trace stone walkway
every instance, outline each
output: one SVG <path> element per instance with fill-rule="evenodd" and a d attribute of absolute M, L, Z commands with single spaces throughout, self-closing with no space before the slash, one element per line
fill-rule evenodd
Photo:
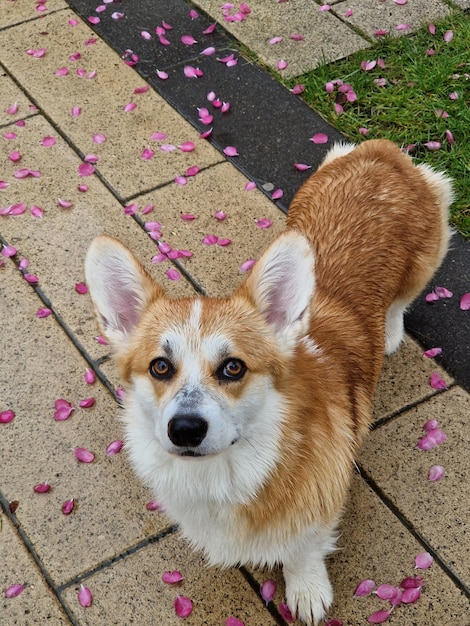
<path fill-rule="evenodd" d="M 69 2 L 85 16 L 83 21 L 64 1 L 0 0 L 0 241 L 3 247 L 0 270 L 1 345 L 0 412 L 14 411 L 14 420 L 0 425 L 0 591 L 0 625 L 44 624 L 169 626 L 182 623 L 172 607 L 177 594 L 191 598 L 194 608 L 185 623 L 196 626 L 224 626 L 231 615 L 247 626 L 285 625 L 278 609 L 284 594 L 281 573 L 243 569 L 225 571 L 209 568 L 181 540 L 163 513 L 146 508 L 152 497 L 130 471 L 124 452 L 108 457 L 106 447 L 121 436 L 116 395 L 119 381 L 106 346 L 99 343 L 90 298 L 83 290 L 83 260 L 91 238 L 106 231 L 130 247 L 153 276 L 174 296 L 202 293 L 221 296 L 235 287 L 243 276 L 239 268 L 245 260 L 255 258 L 283 227 L 286 204 L 302 177 L 284 179 L 283 159 L 318 164 L 324 149 L 310 144 L 287 156 L 271 148 L 266 158 L 251 131 L 245 138 L 215 111 L 213 142 L 203 140 L 182 103 L 197 79 L 184 78 L 180 60 L 159 58 L 161 70 L 183 78 L 154 91 L 155 72 L 146 80 L 119 58 L 125 49 L 108 45 L 120 20 L 109 20 L 111 11 L 135 12 L 135 34 L 160 23 L 162 18 L 174 24 L 184 15 L 186 33 L 196 32 L 196 21 L 188 18 L 190 7 L 181 2 L 119 3 L 96 14 L 97 2 Z M 359 458 L 337 552 L 328 562 L 336 599 L 329 616 L 351 626 L 366 624 L 369 614 L 389 606 L 375 595 L 353 599 L 355 587 L 364 579 L 396 585 L 407 576 L 422 574 L 425 582 L 419 601 L 395 608 L 388 623 L 403 626 L 466 626 L 470 625 L 469 491 L 470 468 L 469 395 L 411 339 L 386 364 L 375 401 L 374 428 Z M 320 12 L 314 2 L 251 2 L 252 14 L 239 24 L 224 21 L 219 1 L 198 0 L 208 24 L 217 20 L 266 63 L 273 65 L 284 55 L 293 76 L 319 59 L 297 56 L 292 42 L 276 49 L 266 43 L 267 37 L 285 37 L 307 26 L 317 55 L 317 37 L 332 49 L 331 60 L 369 44 L 374 29 L 409 21 L 415 28 L 422 20 L 437 19 L 449 10 L 447 2 L 411 0 L 405 5 L 367 0 L 332 3 L 330 12 Z M 197 83 L 192 110 L 208 104 L 203 96 L 219 75 L 228 89 L 245 93 L 254 70 L 240 61 L 240 82 L 234 84 L 226 66 L 207 56 L 205 82 Z M 152 265 L 158 244 L 148 235 L 149 221 L 162 224 L 163 239 L 176 249 L 191 250 L 193 257 Z M 415 448 L 427 420 L 437 419 L 448 440 L 427 453 Z M 268 77 L 252 83 L 254 92 L 266 80 L 293 113 L 302 104 Z M 276 595 L 268 607 L 259 596 L 259 585 L 269 577 L 277 583 Z M 54 421 L 55 403 L 62 398 L 75 407 L 66 421 Z M 270 111 L 246 111 L 247 124 L 258 115 L 259 132 L 273 137 L 273 131 L 262 127 Z M 160 580 L 166 570 L 180 570 L 185 580 L 175 588 Z M 414 558 L 425 551 L 435 558 L 429 570 L 417 571 Z M 231 245 L 202 246 L 201 241 L 207 233 L 231 239 Z M 76 598 L 82 584 L 92 591 L 93 605 L 84 609 Z M 87 447 L 96 457 L 90 465 L 77 462 L 75 447 Z M 222 148 L 236 145 L 242 159 L 249 153 L 252 162 L 226 158 Z M 435 371 L 448 383 L 446 391 L 431 389 L 429 379 Z M 443 465 L 446 475 L 438 483 L 427 480 L 432 465 Z M 214 35 L 220 50 L 231 48 L 228 36 L 219 28 Z M 3 592 L 18 583 L 25 586 L 20 596 L 6 599 Z M 96 36 L 85 17 L 101 15 Z M 74 499 L 73 512 L 63 515 L 62 503 Z M 279 185 L 285 196 L 275 203 L 270 196 Z M 89 385 L 83 376 L 91 368 L 97 380 Z M 228 219 L 217 222 L 214 212 L 223 209 Z M 51 489 L 37 494 L 33 487 L 47 483 Z M 258 228 L 261 217 L 272 221 L 269 228 Z M 169 280 L 168 269 L 177 270 L 179 280 Z M 248 180 L 257 182 L 257 189 L 245 191 Z M 94 398 L 91 408 L 80 407 L 81 401 Z M 185 176 L 186 184 L 175 184 L 176 176 Z M 200 169 L 196 176 L 187 173 L 194 165 Z M 453 3 L 467 9 L 468 0 Z M 196 220 L 181 219 L 190 212 Z M 352 7 L 352 18 L 343 16 Z"/>

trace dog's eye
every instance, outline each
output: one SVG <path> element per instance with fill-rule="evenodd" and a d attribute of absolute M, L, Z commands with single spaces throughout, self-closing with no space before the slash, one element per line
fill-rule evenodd
<path fill-rule="evenodd" d="M 168 359 L 161 357 L 155 359 L 151 362 L 149 367 L 149 371 L 152 376 L 158 380 L 168 380 L 173 376 L 174 372 L 174 367 Z"/>
<path fill-rule="evenodd" d="M 221 364 L 216 373 L 217 376 L 220 381 L 236 381 L 241 379 L 245 375 L 247 368 L 245 364 L 242 360 L 238 359 L 228 359 Z"/>

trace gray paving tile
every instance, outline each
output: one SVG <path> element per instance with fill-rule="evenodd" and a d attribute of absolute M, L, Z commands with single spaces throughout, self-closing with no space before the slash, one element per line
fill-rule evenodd
<path fill-rule="evenodd" d="M 35 108 L 26 97 L 24 93 L 12 80 L 5 72 L 0 69 L 0 127 L 4 125 L 8 125 L 34 113 Z M 2 134 L 6 132 L 11 132 L 15 129 L 2 130 Z"/>
<path fill-rule="evenodd" d="M 180 595 L 191 598 L 193 610 L 190 616 L 184 619 L 184 623 L 193 626 L 225 624 L 227 618 L 232 615 L 247 625 L 252 624 L 259 626 L 275 626 L 275 621 L 249 586 L 240 572 L 235 569 L 223 571 L 208 567 L 201 558 L 191 552 L 182 540 L 172 535 L 143 549 L 99 572 L 84 582 L 93 594 L 93 605 L 88 608 L 80 608 L 76 598 L 79 586 L 67 590 L 62 594 L 81 625 L 86 626 L 136 624 L 140 625 L 161 624 L 168 626 L 176 626 L 182 623 L 181 618 L 176 615 L 173 606 L 175 598 Z M 161 577 L 164 572 L 179 570 L 185 579 L 174 587 L 163 583 Z"/>
<path fill-rule="evenodd" d="M 468 417 L 470 413 L 470 395 L 456 387 L 414 408 L 374 431 L 366 440 L 359 462 L 385 494 L 452 569 L 470 588 L 470 563 L 466 525 L 470 515 L 469 502 L 470 467 Z M 447 436 L 447 441 L 428 451 L 417 449 L 417 443 L 424 435 L 422 427 L 429 419 L 435 419 Z M 439 464 L 445 468 L 445 476 L 438 482 L 428 481 L 429 467 Z"/>
<path fill-rule="evenodd" d="M 269 0 L 254 0 L 249 3 L 252 12 L 242 22 L 227 22 L 224 17 L 219 0 L 197 0 L 196 4 L 206 11 L 250 50 L 256 53 L 262 62 L 277 71 L 277 63 L 282 60 L 288 63 L 287 67 L 282 71 L 282 75 L 290 78 L 312 69 L 324 61 L 330 62 L 349 55 L 370 45 L 366 40 L 358 35 L 330 12 L 321 12 L 315 2 L 301 3 L 286 2 L 274 3 Z M 304 40 L 298 41 L 291 38 L 291 34 L 300 34 L 304 36 Z M 282 37 L 282 41 L 275 44 L 269 44 L 274 37 Z M 239 7 L 235 2 L 233 12 Z"/>
<path fill-rule="evenodd" d="M 169 524 L 162 514 L 147 511 L 146 504 L 154 496 L 145 490 L 130 471 L 124 452 L 112 457 L 105 455 L 108 444 L 122 436 L 116 403 L 100 383 L 90 386 L 85 384 L 83 377 L 87 365 L 59 328 L 52 316 L 42 319 L 35 318 L 39 300 L 8 259 L 0 270 L 2 283 L 0 309 L 2 320 L 8 320 L 8 342 L 2 343 L 2 376 L 0 382 L 1 409 L 10 408 L 17 414 L 12 422 L 1 425 L 0 457 L 7 460 L 2 473 L 2 493 L 9 502 L 19 501 L 16 516 L 54 582 L 61 584 L 162 530 Z M 71 402 L 76 409 L 67 421 L 54 421 L 54 403 L 59 397 Z M 79 463 L 74 456 L 74 447 L 86 447 L 96 455 L 92 464 Z M 62 504 L 72 497 L 77 503 L 71 515 L 65 517 L 61 510 Z M 36 494 L 32 487 L 46 481 L 52 486 L 48 493 Z M 95 405 L 89 409 L 79 408 L 79 400 L 95 397 Z"/>

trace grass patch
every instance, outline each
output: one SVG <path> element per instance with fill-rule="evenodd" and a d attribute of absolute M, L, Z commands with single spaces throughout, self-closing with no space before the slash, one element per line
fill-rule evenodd
<path fill-rule="evenodd" d="M 437 169 L 444 171 L 454 179 L 456 198 L 451 210 L 451 222 L 464 236 L 470 238 L 470 16 L 457 12 L 435 26 L 434 36 L 425 26 L 415 34 L 396 38 L 388 37 L 366 50 L 361 51 L 342 61 L 323 65 L 311 72 L 284 83 L 291 89 L 295 83 L 303 83 L 306 89 L 302 95 L 306 102 L 349 139 L 357 143 L 366 137 L 358 131 L 362 127 L 368 130 L 367 138 L 387 138 L 402 146 L 415 146 L 411 153 L 418 162 L 425 162 Z M 333 92 L 326 92 L 325 83 L 340 80 L 351 85 L 358 98 L 350 103 L 336 85 Z M 377 65 L 369 71 L 361 69 L 361 62 L 383 59 L 384 67 Z M 430 141 L 441 143 L 441 149 L 432 151 L 424 145 Z M 444 32 L 453 30 L 452 41 L 444 41 Z M 337 114 L 334 103 L 342 105 L 344 112 Z M 449 131 L 454 140 L 452 145 L 445 131 Z M 443 117 L 438 114 L 439 109 L 449 115 Z M 456 100 L 449 96 L 457 93 Z"/>

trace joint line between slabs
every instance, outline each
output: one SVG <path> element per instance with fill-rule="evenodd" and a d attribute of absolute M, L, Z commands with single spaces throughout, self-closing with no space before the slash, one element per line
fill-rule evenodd
<path fill-rule="evenodd" d="M 142 549 L 148 546 L 158 542 L 170 535 L 175 533 L 179 530 L 177 525 L 173 525 L 168 527 L 159 533 L 140 542 L 134 546 L 104 561 L 97 566 L 79 575 L 65 583 L 62 584 L 57 587 L 57 593 L 61 594 L 69 588 L 78 584 L 82 584 L 86 580 L 117 563 L 138 552 Z"/>
<path fill-rule="evenodd" d="M 10 504 L 6 499 L 4 495 L 0 491 L 0 506 L 3 510 L 5 515 L 10 521 L 14 527 L 27 551 L 33 559 L 40 572 L 41 576 L 57 600 L 73 626 L 79 626 L 79 625 L 66 603 L 62 599 L 59 592 L 59 588 L 55 586 L 51 578 L 42 561 L 38 555 L 32 543 L 20 523 L 16 515 L 10 511 Z"/>
<path fill-rule="evenodd" d="M 388 497 L 365 470 L 361 466 L 357 466 L 360 476 L 370 488 L 380 499 L 401 523 L 420 544 L 426 551 L 430 553 L 436 562 L 447 576 L 451 579 L 454 584 L 466 597 L 470 599 L 470 590 L 461 578 L 447 564 L 439 554 L 428 542 L 414 527 L 412 523 Z"/>

